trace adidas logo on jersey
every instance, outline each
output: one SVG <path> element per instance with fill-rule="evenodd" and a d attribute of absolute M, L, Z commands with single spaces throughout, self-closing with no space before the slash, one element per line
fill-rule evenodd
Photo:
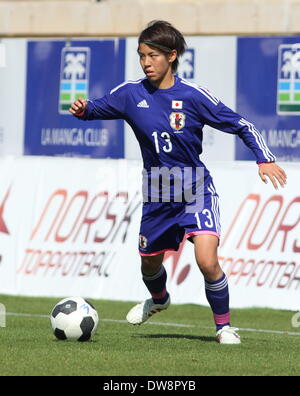
<path fill-rule="evenodd" d="M 146 100 L 145 99 L 143 100 L 137 104 L 137 107 L 144 108 L 149 108 L 149 106 Z"/>

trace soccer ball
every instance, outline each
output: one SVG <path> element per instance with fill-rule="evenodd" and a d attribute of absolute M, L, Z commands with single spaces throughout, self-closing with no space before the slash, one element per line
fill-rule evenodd
<path fill-rule="evenodd" d="M 91 339 L 97 328 L 99 320 L 98 314 L 97 312 L 91 303 L 81 297 L 70 297 L 62 300 L 56 304 L 51 313 L 50 319 L 54 335 L 60 340 L 87 341 Z"/>

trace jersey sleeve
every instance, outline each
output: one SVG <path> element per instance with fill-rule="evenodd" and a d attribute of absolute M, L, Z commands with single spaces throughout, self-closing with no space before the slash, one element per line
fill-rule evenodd
<path fill-rule="evenodd" d="M 262 135 L 253 124 L 226 106 L 220 101 L 208 92 L 206 92 L 206 97 L 204 94 L 198 104 L 201 118 L 202 118 L 204 123 L 214 128 L 227 133 L 238 135 L 243 141 L 248 148 L 252 150 L 256 158 L 257 163 L 274 162 L 276 158 L 269 149 Z"/>
<path fill-rule="evenodd" d="M 126 102 L 127 94 L 127 88 L 119 86 L 101 98 L 96 99 L 92 100 L 88 100 L 88 105 L 83 115 L 77 117 L 83 120 L 105 120 L 124 119 L 125 117 Z"/>

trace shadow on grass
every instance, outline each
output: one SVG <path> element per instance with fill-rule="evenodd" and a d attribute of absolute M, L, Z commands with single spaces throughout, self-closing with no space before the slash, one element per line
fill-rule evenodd
<path fill-rule="evenodd" d="M 201 336 L 197 336 L 178 334 L 147 334 L 149 335 L 141 334 L 134 334 L 136 335 L 132 335 L 132 337 L 139 338 L 148 338 L 153 339 L 164 338 L 168 338 L 173 339 L 171 338 L 182 339 L 195 340 L 207 342 L 216 342 L 216 338 L 215 337 Z"/>
<path fill-rule="evenodd" d="M 98 340 L 93 339 L 85 340 L 87 341 L 70 340 L 63 340 L 54 338 L 53 340 L 52 338 L 52 342 L 59 344 L 66 344 L 70 345 L 79 344 L 93 344 L 98 342 Z"/>

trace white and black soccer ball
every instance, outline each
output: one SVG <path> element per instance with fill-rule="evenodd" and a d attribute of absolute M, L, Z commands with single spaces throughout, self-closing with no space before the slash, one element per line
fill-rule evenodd
<path fill-rule="evenodd" d="M 56 304 L 51 313 L 50 319 L 54 335 L 60 340 L 87 341 L 91 339 L 97 328 L 99 321 L 98 313 L 91 303 L 81 297 L 70 297 L 62 300 Z"/>

